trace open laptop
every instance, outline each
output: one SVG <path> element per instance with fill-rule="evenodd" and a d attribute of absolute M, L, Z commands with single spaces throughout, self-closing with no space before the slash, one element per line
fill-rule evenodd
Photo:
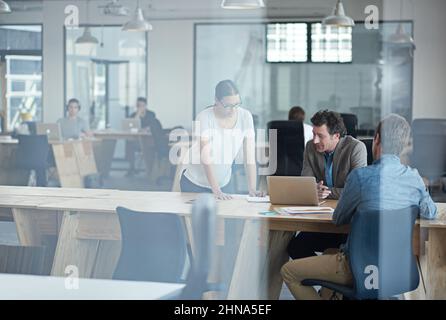
<path fill-rule="evenodd" d="M 267 179 L 269 196 L 271 204 L 276 205 L 287 205 L 310 206 L 318 206 L 319 202 L 317 190 L 317 186 L 315 177 L 285 176 L 268 176 Z"/>
<path fill-rule="evenodd" d="M 136 132 L 140 131 L 141 127 L 141 123 L 140 119 L 128 118 L 130 119 L 123 119 L 122 122 L 122 130 L 126 132 Z"/>
<path fill-rule="evenodd" d="M 48 139 L 48 141 L 57 142 L 63 141 L 62 140 L 62 136 L 60 124 L 56 123 L 37 123 L 36 128 L 36 133 L 39 135 L 47 135 Z"/>

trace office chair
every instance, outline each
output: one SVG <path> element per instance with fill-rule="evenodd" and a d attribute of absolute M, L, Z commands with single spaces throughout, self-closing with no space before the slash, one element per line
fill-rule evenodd
<path fill-rule="evenodd" d="M 355 138 L 357 137 L 358 123 L 358 119 L 356 115 L 354 114 L 345 113 L 341 113 L 340 115 L 342 118 L 347 131 L 347 134 Z"/>
<path fill-rule="evenodd" d="M 279 176 L 300 176 L 302 170 L 305 145 L 303 124 L 302 122 L 291 120 L 293 121 L 272 121 L 267 124 L 269 130 L 277 130 L 277 141 L 273 141 L 272 136 L 269 136 L 269 144 L 270 162 L 274 153 L 277 155 L 277 169 L 274 175 Z"/>
<path fill-rule="evenodd" d="M 397 210 L 369 211 L 357 211 L 352 220 L 350 234 L 348 240 L 350 269 L 353 275 L 354 287 L 349 287 L 331 282 L 314 279 L 305 279 L 301 283 L 306 286 L 321 286 L 342 294 L 349 299 L 385 299 L 417 289 L 419 282 L 419 276 L 416 262 L 412 247 L 413 227 L 420 211 L 416 205 L 408 208 Z"/>
<path fill-rule="evenodd" d="M 218 284 L 214 286 L 208 284 L 208 277 L 210 269 L 212 253 L 216 251 L 214 247 L 216 230 L 216 203 L 214 197 L 209 194 L 201 194 L 194 203 L 192 211 L 192 231 L 196 254 L 192 262 L 192 265 L 187 278 L 186 285 L 182 292 L 178 298 L 182 300 L 197 300 L 202 299 L 203 293 L 210 290 L 218 290 L 219 286 Z"/>
<path fill-rule="evenodd" d="M 411 165 L 416 168 L 417 168 L 421 176 L 428 178 L 430 180 L 434 180 L 443 177 L 446 173 L 446 119 L 415 119 L 412 124 L 413 146 L 413 151 L 411 159 Z"/>
<path fill-rule="evenodd" d="M 169 282 L 179 283 L 181 279 L 186 263 L 186 258 L 188 254 L 188 250 L 186 230 L 182 217 L 174 214 L 164 213 L 153 213 L 137 212 L 121 207 L 115 208 L 119 218 L 121 228 L 122 246 L 121 254 L 112 279 L 142 281 Z"/>
<path fill-rule="evenodd" d="M 367 165 L 371 165 L 373 162 L 373 154 L 372 150 L 373 142 L 373 138 L 367 138 L 359 140 L 364 143 L 366 147 L 367 151 Z"/>
<path fill-rule="evenodd" d="M 17 168 L 35 171 L 36 177 L 36 185 L 43 187 L 47 186 L 47 176 L 46 171 L 49 166 L 48 158 L 50 147 L 48 141 L 47 135 L 18 135 L 18 140 L 19 140 L 16 158 Z"/>

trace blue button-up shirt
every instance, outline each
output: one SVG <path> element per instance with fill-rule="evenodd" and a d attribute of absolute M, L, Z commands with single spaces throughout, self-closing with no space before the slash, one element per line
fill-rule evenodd
<path fill-rule="evenodd" d="M 337 225 L 346 224 L 350 223 L 353 215 L 357 210 L 394 210 L 406 208 L 413 205 L 419 206 L 420 210 L 420 217 L 427 219 L 434 219 L 437 215 L 437 208 L 435 204 L 427 191 L 424 183 L 417 170 L 401 164 L 399 157 L 392 155 L 384 155 L 370 166 L 355 169 L 349 175 L 345 184 L 343 192 L 339 200 L 333 216 L 333 222 Z"/>
<path fill-rule="evenodd" d="M 332 188 L 333 188 L 334 183 L 333 182 L 333 161 L 334 151 L 333 151 L 329 153 L 324 153 L 325 161 L 325 165 L 324 169 L 325 173 L 325 182 L 327 187 Z"/>

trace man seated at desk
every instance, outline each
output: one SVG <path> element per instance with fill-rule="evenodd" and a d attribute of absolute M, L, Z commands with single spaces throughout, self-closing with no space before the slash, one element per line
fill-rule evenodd
<path fill-rule="evenodd" d="M 373 156 L 375 160 L 372 165 L 352 171 L 347 180 L 342 194 L 333 215 L 333 222 L 337 225 L 349 224 L 353 216 L 357 210 L 393 210 L 406 208 L 414 205 L 419 206 L 421 218 L 434 219 L 437 214 L 437 209 L 426 188 L 417 170 L 402 164 L 399 157 L 410 139 L 410 126 L 404 118 L 395 114 L 391 114 L 382 120 L 377 127 L 373 143 Z M 281 272 L 284 279 L 291 292 L 296 299 L 322 299 L 312 287 L 301 286 L 301 280 L 310 278 L 330 281 L 344 285 L 353 285 L 353 281 L 348 260 L 348 247 L 343 247 L 342 251 L 336 250 L 329 250 L 333 253 L 291 261 L 283 266 Z"/>
<path fill-rule="evenodd" d="M 62 136 L 63 139 L 78 139 L 84 136 L 91 136 L 90 128 L 86 120 L 79 116 L 81 106 L 78 99 L 73 98 L 68 101 L 66 108 L 67 116 L 56 121 L 60 124 Z"/>
<path fill-rule="evenodd" d="M 340 197 L 349 173 L 356 168 L 367 166 L 367 152 L 365 144 L 358 140 L 350 136 L 346 135 L 346 128 L 340 115 L 332 111 L 324 110 L 316 113 L 311 119 L 313 126 L 313 140 L 307 143 L 304 154 L 304 159 L 302 172 L 302 176 L 314 176 L 318 183 L 318 191 L 320 199 L 330 198 L 337 199 Z M 326 248 L 338 247 L 341 243 L 345 242 L 346 236 L 341 234 L 300 232 L 290 242 L 288 246 L 288 252 L 291 258 L 298 259 L 315 255 L 315 252 L 323 252 Z"/>
<path fill-rule="evenodd" d="M 140 119 L 142 131 L 149 132 L 152 134 L 156 146 L 163 144 L 168 145 L 168 139 L 164 137 L 163 132 L 162 126 L 160 122 L 156 117 L 155 112 L 147 110 L 147 102 L 146 98 L 138 97 L 136 104 L 136 111 L 131 114 L 130 118 Z M 126 141 L 126 157 L 129 162 L 130 167 L 127 173 L 127 176 L 132 176 L 135 172 L 135 154 L 140 148 L 139 143 L 135 141 Z"/>
<path fill-rule="evenodd" d="M 303 123 L 304 131 L 304 137 L 305 145 L 307 145 L 307 143 L 313 139 L 313 137 L 312 126 L 308 125 L 305 121 L 305 112 L 303 108 L 299 106 L 294 106 L 289 110 L 288 119 L 288 120 L 292 120 L 301 122 Z"/>

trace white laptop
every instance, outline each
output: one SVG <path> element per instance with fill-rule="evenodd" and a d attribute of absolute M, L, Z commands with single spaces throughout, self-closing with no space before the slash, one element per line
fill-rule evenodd
<path fill-rule="evenodd" d="M 47 135 L 48 139 L 48 141 L 58 142 L 62 141 L 62 137 L 60 124 L 56 123 L 37 123 L 36 126 L 36 133 L 39 135 Z"/>
<path fill-rule="evenodd" d="M 271 204 L 276 205 L 287 205 L 310 206 L 318 206 L 319 204 L 316 179 L 313 177 L 287 176 L 268 176 L 267 179 L 269 196 Z"/>
<path fill-rule="evenodd" d="M 127 119 L 123 119 L 122 122 L 122 130 L 126 132 L 136 132 L 140 131 L 141 127 L 141 123 L 140 119 L 129 118 Z"/>

